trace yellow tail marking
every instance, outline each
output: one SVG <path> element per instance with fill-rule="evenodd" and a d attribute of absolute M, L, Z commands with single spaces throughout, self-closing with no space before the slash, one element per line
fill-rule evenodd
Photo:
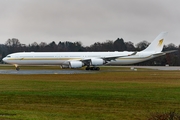
<path fill-rule="evenodd" d="M 159 39 L 159 43 L 158 46 L 161 46 L 163 43 L 163 39 L 161 39 L 160 41 Z"/>

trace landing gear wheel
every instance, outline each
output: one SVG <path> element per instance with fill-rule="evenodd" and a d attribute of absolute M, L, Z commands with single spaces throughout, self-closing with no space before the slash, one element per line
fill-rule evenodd
<path fill-rule="evenodd" d="M 19 71 L 21 69 L 18 67 L 16 67 L 16 70 Z"/>
<path fill-rule="evenodd" d="M 87 70 L 94 70 L 99 71 L 101 69 L 98 67 L 90 67 L 88 66 L 84 69 Z"/>
<path fill-rule="evenodd" d="M 90 67 L 90 70 L 95 70 L 95 67 Z"/>
<path fill-rule="evenodd" d="M 99 71 L 101 69 L 99 67 L 95 67 L 95 70 Z"/>
<path fill-rule="evenodd" d="M 86 67 L 86 70 L 90 70 L 90 67 Z"/>

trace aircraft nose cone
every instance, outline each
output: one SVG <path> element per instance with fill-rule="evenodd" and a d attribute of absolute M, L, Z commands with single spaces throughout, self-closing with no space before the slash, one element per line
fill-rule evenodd
<path fill-rule="evenodd" d="M 2 61 L 5 62 L 8 60 L 5 58 L 3 58 Z"/>

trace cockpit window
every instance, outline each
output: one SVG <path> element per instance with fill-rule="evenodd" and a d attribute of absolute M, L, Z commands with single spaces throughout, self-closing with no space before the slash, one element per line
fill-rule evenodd
<path fill-rule="evenodd" d="M 9 58 L 12 56 L 7 56 Z"/>

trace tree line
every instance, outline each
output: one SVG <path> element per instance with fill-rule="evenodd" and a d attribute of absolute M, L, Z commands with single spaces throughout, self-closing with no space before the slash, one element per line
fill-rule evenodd
<path fill-rule="evenodd" d="M 108 40 L 104 42 L 96 42 L 93 44 L 89 46 L 83 46 L 81 42 L 78 41 L 76 42 L 65 41 L 65 42 L 60 41 L 58 44 L 53 41 L 49 43 L 43 42 L 42 42 L 39 44 L 35 42 L 31 43 L 33 44 L 26 45 L 21 43 L 18 39 L 14 38 L 10 39 L 8 39 L 5 43 L 0 45 L 0 53 L 1 63 L 3 63 L 2 60 L 2 58 L 11 53 L 20 52 L 89 52 L 112 51 L 140 51 L 146 48 L 150 43 L 146 41 L 144 41 L 140 42 L 135 45 L 131 41 L 127 42 L 124 41 L 123 38 L 118 38 L 115 40 Z M 169 44 L 164 46 L 163 51 L 173 50 L 177 50 L 177 52 L 176 52 L 159 57 L 152 60 L 151 60 L 136 64 L 137 65 L 164 65 L 168 64 L 172 66 L 179 66 L 180 64 L 180 45 L 178 46 L 172 43 Z"/>

